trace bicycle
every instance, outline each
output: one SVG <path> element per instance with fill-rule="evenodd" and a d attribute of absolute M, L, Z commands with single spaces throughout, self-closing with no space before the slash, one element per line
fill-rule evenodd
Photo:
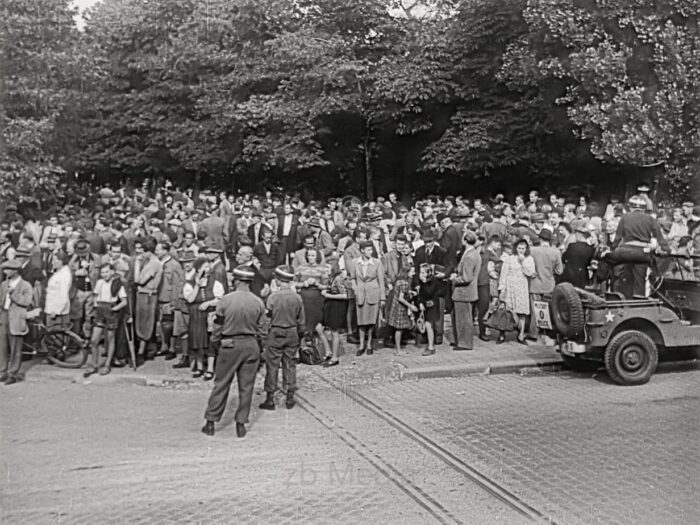
<path fill-rule="evenodd" d="M 81 368 L 86 362 L 89 356 L 88 341 L 70 330 L 70 326 L 66 328 L 60 326 L 49 328 L 39 319 L 28 319 L 29 331 L 24 337 L 23 348 L 23 354 L 35 355 L 45 355 L 51 363 L 63 368 Z"/>

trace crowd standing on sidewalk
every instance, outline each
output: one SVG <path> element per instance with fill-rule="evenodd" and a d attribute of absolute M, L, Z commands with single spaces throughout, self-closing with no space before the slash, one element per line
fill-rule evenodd
<path fill-rule="evenodd" d="M 207 382 L 219 376 L 227 335 L 221 338 L 222 304 L 231 304 L 232 289 L 258 298 L 268 311 L 268 319 L 253 336 L 265 350 L 267 374 L 276 376 L 281 365 L 287 392 L 295 388 L 294 356 L 302 346 L 316 349 L 325 367 L 337 366 L 342 356 L 342 332 L 349 343 L 357 344 L 356 356 L 372 356 L 379 340 L 400 355 L 408 338 L 426 346 L 421 354 L 428 359 L 445 340 L 445 315 L 451 315 L 453 351 L 470 351 L 475 339 L 505 341 L 505 333 L 496 326 L 489 334 L 489 319 L 500 310 L 512 315 L 517 340 L 526 346 L 528 339 L 549 342 L 533 321 L 533 302 L 548 297 L 557 282 L 569 282 L 581 288 L 618 291 L 627 297 L 644 294 L 649 267 L 634 255 L 661 250 L 685 256 L 700 254 L 700 208 L 691 201 L 669 210 L 654 206 L 644 186 L 624 204 L 614 197 L 604 207 L 583 197 L 571 199 L 552 194 L 543 199 L 536 190 L 508 201 L 502 193 L 488 199 L 430 195 L 405 206 L 394 193 L 366 202 L 353 198 L 305 201 L 295 196 L 267 192 L 257 195 L 199 193 L 145 184 L 141 187 L 63 188 L 64 195 L 42 211 L 6 202 L 0 218 L 0 264 L 4 272 L 0 292 L 0 380 L 10 384 L 18 380 L 23 338 L 28 334 L 27 318 L 39 311 L 46 326 L 70 327 L 90 341 L 93 350 L 86 376 L 126 365 L 134 344 L 137 365 L 161 355 Z M 666 271 L 683 272 L 692 280 L 700 277 L 697 261 L 689 257 Z M 265 382 L 268 393 L 277 389 L 276 377 Z M 220 399 L 207 412 L 216 421 Z"/>

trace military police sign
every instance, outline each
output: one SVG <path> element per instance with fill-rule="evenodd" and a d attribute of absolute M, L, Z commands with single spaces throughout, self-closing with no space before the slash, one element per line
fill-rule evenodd
<path fill-rule="evenodd" d="M 542 301 L 533 301 L 533 313 L 535 316 L 536 324 L 539 329 L 543 329 L 550 330 L 553 328 L 552 325 L 550 312 L 549 307 L 549 303 Z"/>

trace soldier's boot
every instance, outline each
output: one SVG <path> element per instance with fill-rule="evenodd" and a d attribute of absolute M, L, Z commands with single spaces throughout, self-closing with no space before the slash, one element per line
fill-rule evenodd
<path fill-rule="evenodd" d="M 292 409 L 296 404 L 296 402 L 294 398 L 294 392 L 292 391 L 288 391 L 286 398 L 286 408 L 288 409 Z"/>
<path fill-rule="evenodd" d="M 207 421 L 203 428 L 200 430 L 205 434 L 209 436 L 213 436 L 215 432 L 214 426 L 214 422 L 212 421 Z"/>
<path fill-rule="evenodd" d="M 266 399 L 263 403 L 259 405 L 259 408 L 265 410 L 275 410 L 274 393 L 272 393 L 268 392 L 267 395 Z"/>
<path fill-rule="evenodd" d="M 247 435 L 247 431 L 244 424 L 242 423 L 236 423 L 236 433 L 238 438 L 243 438 Z"/>

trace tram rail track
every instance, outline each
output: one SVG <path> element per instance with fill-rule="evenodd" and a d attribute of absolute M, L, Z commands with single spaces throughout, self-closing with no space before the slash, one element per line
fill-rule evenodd
<path fill-rule="evenodd" d="M 447 449 L 428 437 L 424 433 L 398 418 L 362 394 L 351 388 L 345 388 L 317 373 L 317 377 L 333 389 L 352 400 L 356 404 L 420 446 L 455 472 L 516 513 L 529 522 L 555 524 L 553 520 L 495 481 L 482 473 Z M 307 398 L 297 393 L 302 408 L 355 451 L 440 523 L 465 523 L 461 516 L 456 515 L 438 501 L 438 499 L 425 491 L 379 454 L 368 447 L 355 435 L 347 429 L 337 425 L 333 417 L 327 414 Z"/>

